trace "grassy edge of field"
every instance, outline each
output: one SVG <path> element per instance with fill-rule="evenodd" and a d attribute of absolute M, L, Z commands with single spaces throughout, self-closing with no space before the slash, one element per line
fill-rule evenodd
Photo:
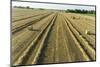
<path fill-rule="evenodd" d="M 94 17 L 97 15 L 94 14 L 80 14 L 82 15 Z"/>

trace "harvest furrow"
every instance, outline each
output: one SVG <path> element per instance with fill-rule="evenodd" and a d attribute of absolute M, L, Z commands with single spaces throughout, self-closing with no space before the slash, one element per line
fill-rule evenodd
<path fill-rule="evenodd" d="M 94 47 L 91 47 L 89 43 L 84 39 L 76 29 L 77 28 L 75 28 L 71 25 L 71 21 L 70 23 L 67 19 L 66 22 L 70 29 L 73 33 L 80 43 L 80 44 L 87 54 L 91 60 L 95 60 L 95 49 L 92 48 Z"/>
<path fill-rule="evenodd" d="M 38 35 L 29 46 L 28 46 L 26 50 L 24 51 L 23 56 L 22 55 L 16 63 L 22 63 L 22 64 L 26 62 L 26 61 L 23 60 L 28 60 L 28 59 L 29 58 L 28 56 L 30 56 L 26 53 L 30 53 L 29 54 L 33 51 L 30 50 L 34 50 L 34 51 L 37 50 L 36 47 L 40 47 L 37 45 L 36 44 L 38 43 L 38 39 L 42 37 L 43 34 L 44 36 L 43 32 L 44 34 L 47 27 L 48 29 L 48 27 L 51 23 L 50 21 L 46 26 L 46 28 L 45 26 L 43 30 L 42 28 L 42 30 Z M 32 52 L 34 53 L 36 53 L 36 52 Z M 21 58 L 26 58 L 24 59 Z M 35 50 L 33 49 L 35 48 Z M 33 59 L 35 59 L 34 57 Z M 51 19 L 51 21 L 52 21 L 52 20 Z M 27 59 L 26 56 L 27 58 L 28 57 Z"/>
<path fill-rule="evenodd" d="M 12 34 L 13 34 L 29 26 L 35 23 L 48 16 L 52 14 L 50 12 L 49 14 L 42 16 L 39 18 L 38 18 L 26 23 L 25 24 L 25 21 L 23 25 L 20 25 L 16 27 L 16 24 L 15 27 L 12 27 Z"/>

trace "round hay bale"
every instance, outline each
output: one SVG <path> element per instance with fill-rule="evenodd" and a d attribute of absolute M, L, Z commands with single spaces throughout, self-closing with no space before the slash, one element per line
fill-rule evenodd
<path fill-rule="evenodd" d="M 86 30 L 85 33 L 86 35 L 88 32 L 88 30 Z"/>
<path fill-rule="evenodd" d="M 95 32 L 87 30 L 86 29 L 85 34 L 91 35 L 95 35 Z"/>
<path fill-rule="evenodd" d="M 28 30 L 33 31 L 33 26 L 28 26 Z"/>

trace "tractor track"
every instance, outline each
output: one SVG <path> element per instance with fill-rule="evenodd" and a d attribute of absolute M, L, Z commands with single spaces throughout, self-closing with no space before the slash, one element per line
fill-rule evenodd
<path fill-rule="evenodd" d="M 30 59 L 28 59 L 29 58 L 29 54 L 31 54 L 32 53 L 32 50 L 36 51 L 35 50 L 38 50 L 38 52 L 33 52 L 36 53 L 36 56 L 35 57 L 37 57 L 38 55 L 37 53 L 40 52 L 41 49 L 42 49 L 42 46 L 40 45 L 41 43 L 39 43 L 40 46 L 37 45 L 36 44 L 38 44 L 38 39 L 40 42 L 41 40 L 39 40 L 40 38 L 43 38 L 43 40 L 42 40 L 42 45 L 43 45 L 44 42 L 47 35 L 49 31 L 49 30 L 52 26 L 53 25 L 53 22 L 54 20 L 52 20 L 49 22 L 49 24 L 47 24 L 47 26 L 40 32 L 39 35 L 34 39 L 34 41 L 28 46 L 27 49 L 24 51 L 23 56 L 20 57 L 19 60 L 16 62 L 15 63 L 19 63 L 19 64 L 27 63 L 26 61 Z M 34 61 L 33 63 L 36 63 L 36 60 L 37 60 L 36 58 L 33 59 Z M 38 48 L 34 50 L 34 48 L 39 47 L 39 49 Z M 26 59 L 23 59 L 23 58 L 26 58 Z M 43 34 L 44 32 L 45 34 Z M 55 17 L 53 18 L 54 19 Z M 48 28 L 50 28 L 48 29 Z M 48 31 L 46 32 L 46 31 Z M 42 36 L 42 35 L 44 35 Z M 45 36 L 43 37 L 43 36 Z M 25 60 L 27 60 L 25 61 Z M 52 23 L 51 23 L 52 22 Z M 27 57 L 27 58 L 26 57 Z"/>
<path fill-rule="evenodd" d="M 70 30 L 71 30 L 78 41 L 78 42 L 80 42 L 81 47 L 82 46 L 82 47 L 87 54 L 91 60 L 95 60 L 95 50 L 83 36 L 81 36 L 80 32 L 76 30 L 76 28 L 71 24 L 71 22 L 68 20 L 68 18 L 65 19 L 68 26 L 69 26 Z M 67 19 L 67 20 L 66 19 Z"/>
<path fill-rule="evenodd" d="M 48 16 L 52 14 L 53 13 L 50 13 L 46 15 L 36 19 L 26 23 L 27 24 L 22 25 L 18 27 L 13 28 L 12 26 L 12 34 L 13 34 L 29 26 L 35 23 Z"/>

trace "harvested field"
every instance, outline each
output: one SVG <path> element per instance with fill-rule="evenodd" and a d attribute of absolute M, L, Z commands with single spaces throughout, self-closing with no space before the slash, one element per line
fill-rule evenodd
<path fill-rule="evenodd" d="M 86 16 L 79 14 L 71 13 L 67 13 L 59 11 L 51 10 L 38 10 L 34 9 L 16 8 L 12 8 L 12 48 L 11 46 L 12 52 L 12 65 L 14 66 L 19 65 L 23 65 L 40 64 L 44 64 L 61 63 L 74 62 L 91 61 L 95 61 L 96 59 L 96 41 L 95 20 L 96 20 L 95 17 Z"/>

